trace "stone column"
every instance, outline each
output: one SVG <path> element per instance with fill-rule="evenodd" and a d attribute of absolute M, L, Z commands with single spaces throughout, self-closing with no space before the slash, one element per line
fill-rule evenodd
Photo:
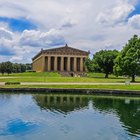
<path fill-rule="evenodd" d="M 70 71 L 70 57 L 68 57 L 67 60 L 67 71 Z"/>
<path fill-rule="evenodd" d="M 82 56 L 80 59 L 80 72 L 83 72 L 83 68 L 84 64 Z"/>
<path fill-rule="evenodd" d="M 42 56 L 42 72 L 45 72 L 45 56 Z"/>
<path fill-rule="evenodd" d="M 61 57 L 61 71 L 64 71 L 64 57 Z"/>
<path fill-rule="evenodd" d="M 55 56 L 54 59 L 54 71 L 57 71 L 57 56 Z"/>
<path fill-rule="evenodd" d="M 77 59 L 78 58 L 74 57 L 74 72 L 77 72 Z"/>
<path fill-rule="evenodd" d="M 49 55 L 48 58 L 48 70 L 49 72 L 51 67 L 51 63 L 50 60 L 51 62 L 51 57 Z"/>
<path fill-rule="evenodd" d="M 84 73 L 86 71 L 85 64 L 84 66 L 85 60 L 86 58 L 84 56 L 83 61 L 83 69 Z"/>

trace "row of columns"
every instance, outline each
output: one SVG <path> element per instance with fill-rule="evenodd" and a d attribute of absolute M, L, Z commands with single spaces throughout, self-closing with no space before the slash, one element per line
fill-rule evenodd
<path fill-rule="evenodd" d="M 52 96 L 48 97 L 50 96 L 46 96 L 44 100 L 45 103 L 49 104 L 54 103 L 54 104 L 59 103 L 65 103 L 63 102 L 70 104 L 71 103 L 75 103 L 76 105 L 77 102 L 82 103 L 84 100 L 85 102 L 85 99 L 80 97 L 69 97 L 65 96 L 67 97 Z"/>
<path fill-rule="evenodd" d="M 82 57 L 62 57 L 52 56 L 54 57 L 50 56 L 46 56 L 48 57 L 44 57 L 44 62 L 45 60 L 44 65 L 45 63 L 44 68 L 44 70 L 47 71 L 72 71 L 77 72 L 77 71 L 82 72 L 84 71 L 84 58 Z M 58 62 L 58 58 L 60 61 L 60 69 L 58 70 L 58 64 L 59 66 Z M 72 64 L 71 59 L 73 59 L 73 63 Z M 73 70 L 71 70 L 71 65 L 73 68 Z M 53 65 L 52 63 L 52 58 L 53 60 Z M 52 70 L 52 66 L 53 66 L 53 70 Z"/>

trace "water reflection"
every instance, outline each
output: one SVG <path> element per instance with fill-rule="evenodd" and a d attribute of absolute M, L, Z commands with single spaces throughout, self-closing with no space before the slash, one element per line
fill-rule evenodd
<path fill-rule="evenodd" d="M 117 139 L 124 140 L 128 139 L 139 140 L 140 138 L 140 98 L 119 97 L 103 96 L 82 95 L 56 94 L 0 94 L 0 140 L 37 140 L 41 139 L 60 140 L 64 139 L 69 140 L 91 140 L 95 139 L 100 140 L 112 140 Z"/>
<path fill-rule="evenodd" d="M 93 104 L 94 102 L 94 107 L 102 112 L 106 112 L 106 113 L 115 111 L 114 112 L 117 114 L 119 118 L 122 123 L 123 127 L 125 127 L 129 132 L 129 133 L 133 135 L 134 134 L 140 134 L 140 100 L 130 100 L 129 98 L 125 99 L 119 99 L 111 98 L 113 99 L 107 98 L 92 98 Z"/>
<path fill-rule="evenodd" d="M 135 100 L 132 98 L 117 98 L 111 97 L 113 98 L 107 97 L 93 96 L 87 97 L 89 96 L 75 95 L 33 95 L 33 97 L 37 103 L 40 108 L 45 110 L 50 109 L 48 110 L 54 111 L 56 110 L 62 112 L 60 113 L 68 114 L 73 111 L 76 110 L 87 108 L 89 107 L 89 102 L 95 110 L 101 112 L 99 113 L 104 113 L 108 114 L 109 113 L 113 113 L 118 117 L 120 121 L 122 126 L 127 130 L 130 135 L 136 135 L 134 136 L 140 135 L 140 100 Z"/>
<path fill-rule="evenodd" d="M 87 97 L 80 96 L 78 95 L 72 96 L 74 95 L 33 95 L 33 97 L 36 102 L 41 109 L 46 109 L 46 110 L 48 109 L 52 111 L 54 111 L 55 110 L 60 112 L 66 115 L 75 110 L 80 110 L 82 108 L 88 108 L 88 104 L 89 100 Z"/>
<path fill-rule="evenodd" d="M 24 122 L 23 120 L 19 119 L 14 119 L 16 120 L 11 120 L 7 122 L 6 126 L 4 126 L 4 127 L 0 129 L 0 135 L 13 135 L 17 134 L 15 135 L 20 134 L 21 135 L 22 134 L 26 134 L 28 131 L 28 133 L 36 129 L 34 128 L 37 128 L 37 125 L 35 123 L 29 122 Z"/>

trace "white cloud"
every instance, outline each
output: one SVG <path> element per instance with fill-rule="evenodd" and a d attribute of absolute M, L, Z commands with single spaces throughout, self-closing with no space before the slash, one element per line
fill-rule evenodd
<path fill-rule="evenodd" d="M 136 15 L 132 16 L 130 19 L 129 17 L 128 23 L 132 28 L 136 29 L 140 29 L 140 15 Z"/>
<path fill-rule="evenodd" d="M 22 62 L 31 62 L 31 57 L 33 57 L 42 47 L 47 49 L 49 47 L 56 46 L 65 43 L 64 40 L 63 36 L 60 34 L 60 30 L 51 29 L 47 32 L 43 32 L 34 30 L 24 30 L 21 34 L 13 33 L 7 29 L 1 28 L 0 29 L 0 55 L 5 56 L 7 56 L 8 61 L 9 59 L 9 55 L 11 61 Z"/>
<path fill-rule="evenodd" d="M 0 38 L 3 38 L 12 40 L 13 34 L 12 32 L 4 28 L 0 28 Z"/>
<path fill-rule="evenodd" d="M 64 27 L 69 28 L 74 26 L 79 23 L 78 22 L 78 21 L 68 18 L 64 19 L 64 21 L 62 23 L 62 27 L 63 27 L 66 28 Z"/>
<path fill-rule="evenodd" d="M 23 60 L 23 56 L 14 56 L 10 58 L 10 61 L 15 62 L 19 62 Z"/>
<path fill-rule="evenodd" d="M 108 11 L 102 12 L 98 15 L 97 20 L 98 21 L 102 23 L 104 23 L 108 25 L 117 24 L 115 23 L 123 22 L 134 9 L 134 6 L 128 3 L 129 2 L 119 1 L 113 8 L 109 9 L 106 10 Z"/>
<path fill-rule="evenodd" d="M 140 26 L 140 15 L 134 15 L 133 17 L 129 17 L 130 13 L 133 11 L 138 0 L 132 0 L 134 1 L 126 0 L 88 0 L 70 0 L 72 1 L 64 0 L 46 0 L 48 1 L 41 0 L 37 1 L 33 0 L 23 1 L 25 0 L 4 0 L 6 1 L 0 0 L 0 7 L 1 11 L 0 13 L 0 17 L 19 18 L 23 18 L 33 22 L 39 28 L 36 30 L 25 30 L 21 33 L 13 32 L 8 28 L 7 24 L 0 22 L 0 42 L 1 46 L 0 49 L 4 50 L 5 47 L 5 52 L 0 54 L 0 61 L 7 60 L 17 61 L 24 62 L 31 62 L 31 58 L 42 48 L 46 49 L 53 46 L 59 46 L 59 44 L 64 44 L 65 42 L 72 47 L 73 47 L 85 50 L 89 50 L 93 53 L 102 49 L 116 49 L 120 50 L 122 47 L 133 34 L 140 34 L 140 30 L 138 30 Z M 13 55 L 3 55 L 7 51 L 15 53 Z"/>
<path fill-rule="evenodd" d="M 23 31 L 22 35 L 21 33 L 20 41 L 21 45 L 36 47 L 47 47 L 59 45 L 65 43 L 63 36 L 61 35 L 59 30 L 51 29 L 47 32 L 43 32 L 34 30 L 27 30 Z"/>

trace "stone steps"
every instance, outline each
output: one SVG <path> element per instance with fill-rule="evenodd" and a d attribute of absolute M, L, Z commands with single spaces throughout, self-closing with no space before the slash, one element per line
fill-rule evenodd
<path fill-rule="evenodd" d="M 59 72 L 60 75 L 66 77 L 81 77 L 85 76 L 85 74 L 80 72 L 68 72 L 64 71 L 66 72 Z"/>

